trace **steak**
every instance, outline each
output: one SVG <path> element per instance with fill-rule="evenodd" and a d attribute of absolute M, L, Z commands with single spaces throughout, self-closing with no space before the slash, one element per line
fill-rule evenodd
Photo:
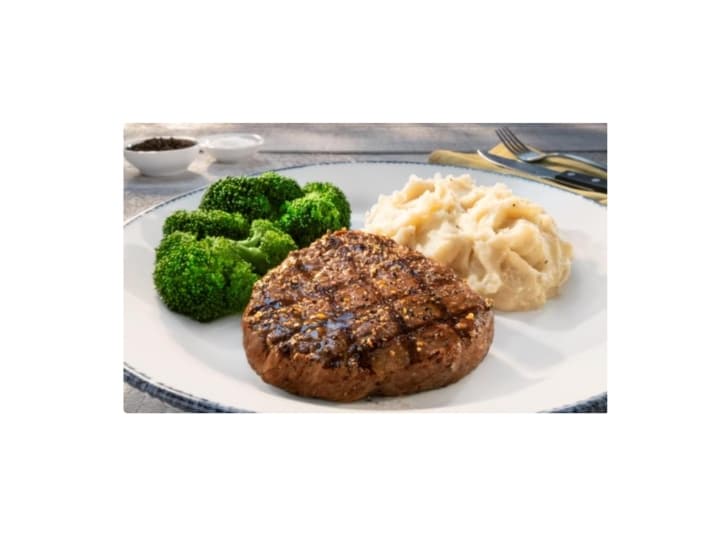
<path fill-rule="evenodd" d="M 291 252 L 285 260 L 256 283 L 243 316 L 244 346 L 249 363 L 265 382 L 301 396 L 348 402 L 375 395 L 386 396 L 403 395 L 442 387 L 457 381 L 474 369 L 486 355 L 493 338 L 493 315 L 490 301 L 479 296 L 451 270 L 388 238 L 364 232 L 343 230 L 325 235 L 306 248 Z"/>

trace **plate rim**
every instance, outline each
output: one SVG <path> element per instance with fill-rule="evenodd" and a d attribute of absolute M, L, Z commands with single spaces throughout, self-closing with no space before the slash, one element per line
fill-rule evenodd
<path fill-rule="evenodd" d="M 202 398 L 154 380 L 134 367 L 124 360 L 123 373 L 123 381 L 136 389 L 186 412 L 221 413 L 255 413 L 258 411 L 233 407 Z M 530 179 L 506 173 L 453 165 L 400 160 L 366 160 L 350 161 L 329 161 L 261 170 L 243 175 L 252 176 L 268 171 L 279 171 L 320 166 L 358 164 L 405 164 L 431 166 L 479 171 L 501 177 L 509 177 L 562 192 L 567 195 L 578 197 L 607 211 L 607 207 L 583 196 L 551 185 L 536 182 Z M 572 413 L 607 412 L 607 391 L 576 402 L 537 412 L 542 413 Z M 123 229 L 141 217 L 178 200 L 206 190 L 209 184 L 179 194 L 145 209 L 124 221 Z"/>

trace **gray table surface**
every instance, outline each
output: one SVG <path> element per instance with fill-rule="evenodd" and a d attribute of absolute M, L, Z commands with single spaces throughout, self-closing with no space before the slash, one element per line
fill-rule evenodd
<path fill-rule="evenodd" d="M 278 168 L 324 162 L 395 161 L 426 162 L 429 153 L 438 148 L 467 152 L 492 147 L 498 142 L 494 130 L 502 124 L 434 124 L 428 123 L 394 124 L 144 124 L 126 124 L 124 131 L 124 142 L 155 135 L 183 135 L 196 137 L 225 132 L 250 132 L 260 134 L 266 140 L 260 152 L 243 162 L 234 164 L 218 164 L 204 153 L 193 163 L 186 174 L 168 179 L 144 177 L 125 160 L 124 167 L 124 216 L 126 220 L 146 209 L 181 193 L 204 186 L 223 176 L 255 173 Z M 607 164 L 607 124 L 509 124 L 523 140 L 544 150 L 572 152 Z M 126 412 L 156 413 L 184 412 L 124 383 L 124 408 Z"/>

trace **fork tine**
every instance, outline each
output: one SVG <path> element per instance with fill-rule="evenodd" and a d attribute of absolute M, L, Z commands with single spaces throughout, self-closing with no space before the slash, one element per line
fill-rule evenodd
<path fill-rule="evenodd" d="M 514 141 L 509 137 L 505 128 L 501 128 L 497 133 L 500 139 L 508 150 L 509 150 L 514 154 L 520 154 L 520 149 L 516 146 Z"/>
<path fill-rule="evenodd" d="M 517 137 L 509 128 L 505 128 L 506 134 L 514 143 L 515 147 L 519 149 L 519 153 L 527 152 L 530 151 L 530 148 L 517 138 Z"/>
<path fill-rule="evenodd" d="M 512 150 L 509 146 L 504 133 L 501 127 L 500 129 L 496 129 L 495 132 L 498 137 L 502 143 L 507 148 L 512 152 Z"/>
<path fill-rule="evenodd" d="M 516 148 L 512 140 L 508 138 L 503 128 L 495 131 L 497 135 L 501 141 L 511 153 L 517 154 L 520 152 Z"/>

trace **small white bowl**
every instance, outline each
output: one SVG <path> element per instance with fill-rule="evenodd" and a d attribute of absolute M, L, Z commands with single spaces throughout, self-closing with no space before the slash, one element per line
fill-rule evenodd
<path fill-rule="evenodd" d="M 217 162 L 226 163 L 230 163 L 239 161 L 255 153 L 258 149 L 264 143 L 264 139 L 259 135 L 251 133 L 226 133 L 204 137 L 200 142 L 203 150 L 213 157 Z"/>
<path fill-rule="evenodd" d="M 138 168 L 143 175 L 150 176 L 170 176 L 184 172 L 195 159 L 198 156 L 200 147 L 197 140 L 190 137 L 179 136 L 173 138 L 193 141 L 194 145 L 185 148 L 169 150 L 143 151 L 132 150 L 129 148 L 133 145 L 153 137 L 147 137 L 132 141 L 125 146 L 124 153 L 125 158 L 133 165 Z"/>

